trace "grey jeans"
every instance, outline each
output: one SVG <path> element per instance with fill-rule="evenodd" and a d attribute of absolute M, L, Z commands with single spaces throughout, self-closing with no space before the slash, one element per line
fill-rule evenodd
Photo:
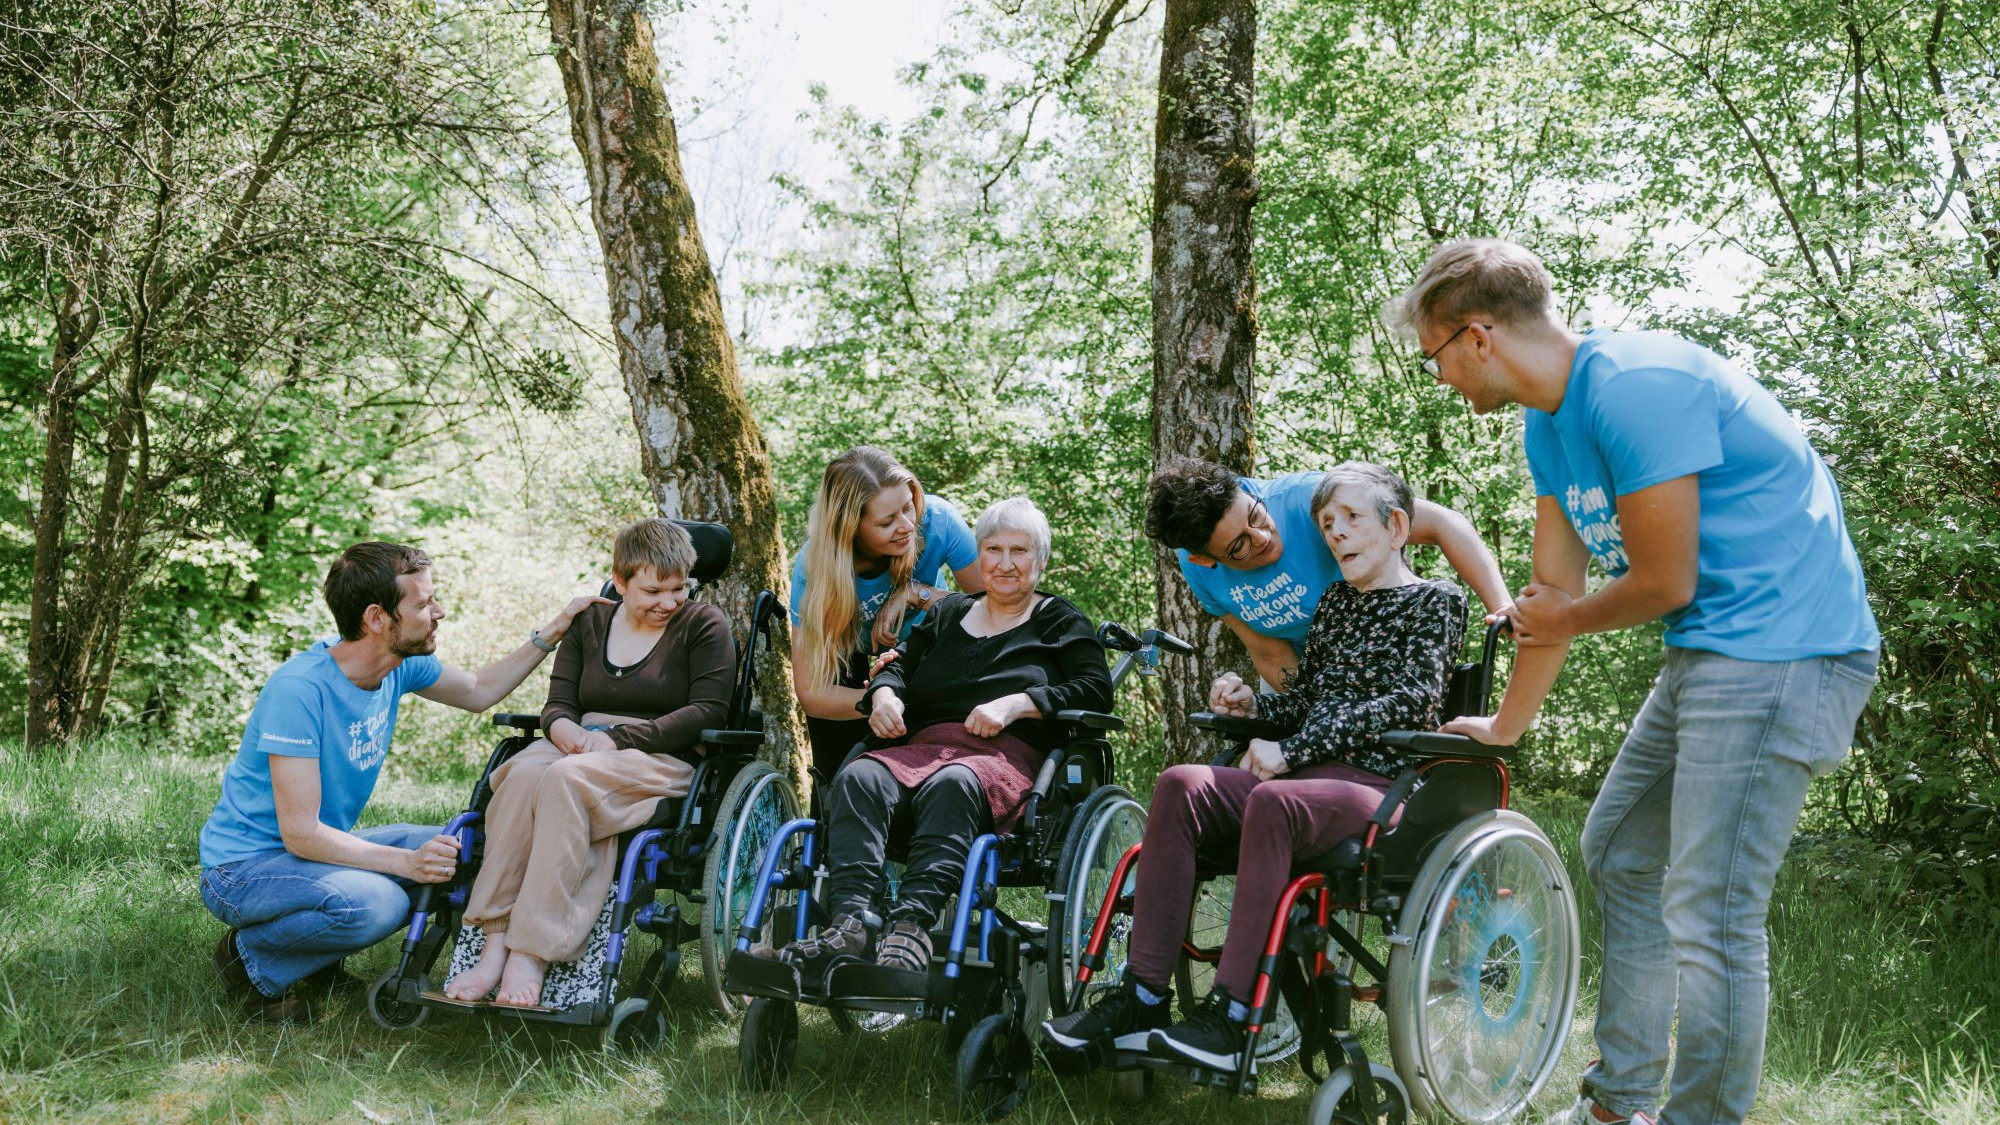
<path fill-rule="evenodd" d="M 1877 651 L 1783 662 L 1751 662 L 1702 651 L 1669 648 L 1663 669 L 1625 741 L 1588 816 L 1582 839 L 1585 864 L 1603 914 L 1603 967 L 1595 1035 L 1601 1058 L 1585 1075 L 1585 1086 L 1603 1107 L 1626 1114 L 1655 1105 L 1668 1064 L 1670 1027 L 1679 1013 L 1672 1095 L 1659 1118 L 1663 1125 L 1731 1125 L 1745 1120 L 1760 1082 L 1766 1035 L 1769 979 L 1765 922 L 1772 887 L 1792 837 L 1811 777 L 1831 772 L 1844 756 L 1876 678 Z"/>

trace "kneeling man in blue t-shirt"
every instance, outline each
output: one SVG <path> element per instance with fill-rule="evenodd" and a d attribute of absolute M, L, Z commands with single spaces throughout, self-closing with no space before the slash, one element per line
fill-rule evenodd
<path fill-rule="evenodd" d="M 1595 1033 L 1601 1059 L 1586 1070 L 1572 1125 L 1612 1122 L 1741 1123 L 1753 1104 L 1764 1052 L 1769 983 L 1765 921 L 1769 897 L 1812 776 L 1829 772 L 1842 760 L 1875 679 L 1880 640 L 1833 476 L 1776 398 L 1718 354 L 1665 332 L 1574 334 L 1555 318 L 1549 272 L 1522 246 L 1482 238 L 1441 248 L 1390 311 L 1416 331 L 1424 369 L 1486 413 L 1513 402 L 1524 409 L 1524 446 L 1537 497 L 1532 580 L 1508 611 L 1521 650 L 1497 714 L 1452 721 L 1443 728 L 1491 743 L 1513 743 L 1525 730 L 1557 676 L 1572 637 L 1665 620 L 1666 662 L 1608 773 L 1583 829 L 1582 854 L 1603 914 L 1603 966 Z M 1654 1118 L 1675 1018 L 1677 1050 L 1669 1100 Z M 1585 595 L 1586 564 L 1594 556 L 1610 580 Z"/>
<path fill-rule="evenodd" d="M 517 650 L 475 672 L 443 665 L 433 654 L 444 611 L 434 595 L 428 555 L 414 548 L 372 541 L 348 548 L 328 571 L 323 593 L 341 634 L 285 661 L 259 693 L 238 751 L 224 774 L 220 799 L 200 835 L 202 901 L 229 928 L 214 951 L 214 963 L 229 997 L 254 1018 L 289 1021 L 310 1017 L 309 993 L 360 983 L 340 967 L 342 957 L 387 937 L 405 924 L 410 908 L 409 887 L 448 880 L 456 869 L 457 843 L 434 827 L 403 824 L 353 831 L 378 779 L 405 692 L 469 711 L 483 711 L 504 699 L 560 640 L 577 612 L 601 598 L 576 598 Z"/>

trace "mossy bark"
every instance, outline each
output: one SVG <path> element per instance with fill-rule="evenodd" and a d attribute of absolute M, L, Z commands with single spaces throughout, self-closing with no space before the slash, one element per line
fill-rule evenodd
<path fill-rule="evenodd" d="M 589 175 L 593 217 L 603 251 L 611 319 L 640 445 L 643 471 L 663 515 L 723 522 L 735 536 L 735 562 L 714 591 L 717 602 L 745 629 L 758 590 L 784 591 L 788 567 L 779 529 L 769 453 L 748 404 L 678 153 L 677 137 L 644 4 L 633 0 L 549 0 L 554 52 L 565 84 L 573 135 Z M 774 763 L 800 761 L 801 726 L 792 703 L 785 616 L 780 615 L 773 659 L 761 661 L 759 688 Z"/>
<path fill-rule="evenodd" d="M 1152 265 L 1154 365 L 1152 412 L 1154 464 L 1176 455 L 1198 456 L 1247 474 L 1253 463 L 1253 380 L 1256 286 L 1252 262 L 1252 210 L 1255 200 L 1253 96 L 1256 11 L 1254 0 L 1170 0 L 1166 8 L 1156 130 Z M 1209 757 L 1215 748 L 1184 720 L 1189 712 L 1206 708 L 1208 684 L 1226 668 L 1254 677 L 1247 654 L 1225 626 L 1201 610 L 1179 573 L 1174 553 L 1155 545 L 1155 584 L 1160 626 L 1197 645 L 1197 657 L 1165 679 L 1168 746 L 1173 759 L 1185 761 Z"/>

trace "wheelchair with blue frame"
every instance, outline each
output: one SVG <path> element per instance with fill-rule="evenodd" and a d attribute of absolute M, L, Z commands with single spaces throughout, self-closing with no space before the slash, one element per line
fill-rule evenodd
<path fill-rule="evenodd" d="M 397 965 L 371 985 L 368 1009 L 379 1024 L 394 1031 L 414 1027 L 437 1011 L 597 1029 L 606 1048 L 655 1049 L 665 1035 L 664 997 L 689 942 L 697 944 L 709 1002 L 724 1015 L 734 1014 L 741 1002 L 722 987 L 724 961 L 742 922 L 758 859 L 781 826 L 797 817 L 798 801 L 789 778 L 755 756 L 765 739 L 753 692 L 759 651 L 774 652 L 772 626 L 782 609 L 775 595 L 764 590 L 755 601 L 724 728 L 701 731 L 702 752 L 684 796 L 661 799 L 645 824 L 621 835 L 607 909 L 608 935 L 591 998 L 562 1007 L 515 1007 L 457 1001 L 433 989 L 430 973 L 459 924 L 484 851 L 483 817 L 493 793 L 490 778 L 501 765 L 537 739 L 540 715 L 497 714 L 493 724 L 511 730 L 492 751 L 465 809 L 443 829 L 459 840 L 460 861 L 452 880 L 420 888 Z M 698 590 L 725 573 L 734 547 L 729 531 L 719 524 L 676 520 L 689 531 L 698 558 L 689 576 Z M 656 936 L 658 944 L 619 999 L 621 970 L 632 957 L 634 930 Z"/>
<path fill-rule="evenodd" d="M 818 814 L 786 824 L 766 852 L 727 968 L 725 988 L 752 996 L 741 1031 L 738 1057 L 745 1083 L 764 1090 L 785 1079 L 796 1053 L 799 1004 L 824 1008 L 840 1031 L 876 1030 L 914 1019 L 940 1021 L 957 1052 L 956 1085 L 960 1108 L 969 1115 L 996 1119 L 1010 1113 L 1027 1087 L 1032 1059 L 1028 1031 L 1078 972 L 1077 956 L 1097 923 L 1095 914 L 1120 856 L 1141 837 L 1144 809 L 1114 779 L 1113 753 L 1103 735 L 1124 726 L 1114 715 L 1062 710 L 1068 737 L 1042 761 L 1019 822 L 1010 833 L 980 835 L 973 842 L 955 902 L 941 917 L 946 929 L 931 938 L 941 952 L 922 974 L 857 961 L 832 966 L 820 980 L 804 980 L 795 966 L 752 952 L 771 930 L 802 939 L 829 920 L 815 892 L 824 877 L 824 818 Z M 1108 622 L 1097 631 L 1106 648 L 1121 654 L 1110 675 L 1114 689 L 1131 673 L 1156 675 L 1163 650 L 1188 655 L 1193 647 L 1156 629 L 1140 635 Z M 1001 902 L 1008 888 L 1038 889 L 1047 921 L 1013 916 Z"/>
<path fill-rule="evenodd" d="M 1117 1072 L 1124 1093 L 1138 1097 L 1155 1072 L 1237 1094 L 1255 1094 L 1259 1068 L 1294 1052 L 1318 1089 L 1308 1111 L 1311 1125 L 1400 1125 L 1430 1114 L 1481 1123 L 1513 1120 L 1544 1086 L 1558 1062 L 1574 1010 L 1580 959 L 1579 920 L 1568 872 L 1544 832 L 1508 807 L 1510 747 L 1488 746 L 1459 735 L 1398 730 L 1382 741 L 1420 759 L 1396 778 L 1364 831 L 1325 854 L 1296 862 L 1267 934 L 1247 1019 L 1245 1047 L 1235 1070 L 1215 1070 L 1141 1051 L 1105 1049 L 1089 1060 Z M 1115 867 L 1069 994 L 1070 1011 L 1122 982 L 1140 848 L 1134 845 Z M 1226 886 L 1236 862 L 1230 855 L 1197 853 L 1197 903 L 1175 983 L 1184 1002 L 1202 993 L 1218 962 L 1228 919 Z M 1481 661 L 1456 668 L 1445 702 L 1444 717 L 1486 714 L 1500 622 L 1487 630 Z M 1281 739 L 1292 732 L 1255 720 L 1200 713 L 1193 720 L 1232 744 L 1212 765 L 1230 765 L 1250 738 Z M 1352 1029 L 1356 1002 L 1382 1008 L 1393 1067 L 1371 1060 Z M 1373 948 L 1363 938 L 1370 917 L 1380 922 L 1381 939 Z"/>

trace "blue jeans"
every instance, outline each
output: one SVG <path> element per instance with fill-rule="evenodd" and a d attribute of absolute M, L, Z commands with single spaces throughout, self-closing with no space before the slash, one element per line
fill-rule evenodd
<path fill-rule="evenodd" d="M 1609 772 L 1582 831 L 1583 856 L 1603 914 L 1603 965 L 1595 1035 L 1601 1059 L 1586 1072 L 1584 1086 L 1603 1107 L 1624 1114 L 1654 1106 L 1666 1075 L 1670 1029 L 1678 1010 L 1677 1054 L 1670 1098 L 1659 1118 L 1663 1125 L 1742 1123 L 1758 1091 L 1765 1045 L 1769 981 L 1765 924 L 1769 898 L 1812 777 L 1831 772 L 1843 758 L 1876 678 L 1877 651 L 1783 662 L 1752 662 L 1696 650 L 1669 648 L 1665 664 Z"/>
<path fill-rule="evenodd" d="M 395 933 L 407 923 L 411 910 L 411 880 L 356 868 L 306 861 L 281 849 L 204 869 L 200 885 L 203 902 L 218 919 L 239 930 L 236 943 L 252 983 L 268 997 L 278 997 L 299 980 Z M 354 835 L 376 844 L 413 849 L 442 831 L 433 826 L 399 824 L 356 831 Z"/>

